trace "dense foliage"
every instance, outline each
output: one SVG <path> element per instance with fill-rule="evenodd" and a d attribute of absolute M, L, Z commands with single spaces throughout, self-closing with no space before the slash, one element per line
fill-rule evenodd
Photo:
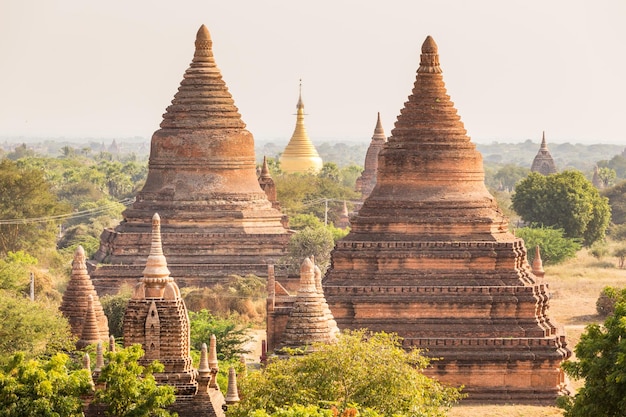
<path fill-rule="evenodd" d="M 592 324 L 587 326 L 574 350 L 577 359 L 563 363 L 562 367 L 571 377 L 579 379 L 584 378 L 584 386 L 580 388 L 574 397 L 563 397 L 559 403 L 565 410 L 564 417 L 584 417 L 591 416 L 622 417 L 626 416 L 626 289 L 620 292 L 615 305 L 614 313 L 605 320 L 604 325 Z"/>
<path fill-rule="evenodd" d="M 606 189 L 601 192 L 603 196 L 608 198 L 609 204 L 611 208 L 611 220 L 613 224 L 621 225 L 626 223 L 626 181 L 622 181 L 614 186 Z"/>
<path fill-rule="evenodd" d="M 581 249 L 580 239 L 565 238 L 562 230 L 540 227 L 536 228 L 524 227 L 515 230 L 516 235 L 524 240 L 528 256 L 528 261 L 532 264 L 535 254 L 535 248 L 539 245 L 541 258 L 544 265 L 555 265 L 564 261 L 575 257 L 577 252 Z"/>
<path fill-rule="evenodd" d="M 252 325 L 242 325 L 231 319 L 216 317 L 207 310 L 204 309 L 197 312 L 189 311 L 191 335 L 191 347 L 199 352 L 203 343 L 209 344 L 211 335 L 215 335 L 216 339 L 216 346 L 218 358 L 221 361 L 239 360 L 240 356 L 250 352 L 246 345 L 253 339 L 248 332 Z"/>
<path fill-rule="evenodd" d="M 0 363 L 4 362 L 15 353 L 23 352 L 29 359 L 44 354 L 49 355 L 64 351 L 71 351 L 74 347 L 74 338 L 71 333 L 68 322 L 60 313 L 57 306 L 45 300 L 38 300 L 32 301 L 21 295 L 0 289 Z"/>
<path fill-rule="evenodd" d="M 6 365 L 0 367 L 0 417 L 18 417 L 29 416 L 52 417 L 83 417 L 81 395 L 88 394 L 92 389 L 90 376 L 88 371 L 83 369 L 70 371 L 71 366 L 68 355 L 59 353 L 46 360 L 27 359 L 22 352 L 13 356 Z"/>
<path fill-rule="evenodd" d="M 69 212 L 69 207 L 61 203 L 52 191 L 50 185 L 45 179 L 42 171 L 34 168 L 22 167 L 9 159 L 0 160 L 0 218 L 6 222 L 0 224 L 0 256 L 4 256 L 10 251 L 27 250 L 35 253 L 40 250 L 54 245 L 58 229 L 57 222 L 45 219 Z M 22 219 L 41 219 L 36 221 L 24 222 L 15 221 Z"/>
<path fill-rule="evenodd" d="M 590 246 L 595 242 L 604 238 L 610 218 L 610 209 L 607 198 L 600 196 L 598 190 L 579 171 L 565 171 L 560 173 L 544 176 L 538 173 L 532 173 L 515 187 L 515 193 L 512 198 L 513 209 L 521 216 L 523 220 L 533 225 L 563 229 L 566 237 L 573 238 L 582 238 L 585 246 Z"/>
<path fill-rule="evenodd" d="M 174 388 L 167 385 L 157 385 L 153 373 L 163 371 L 163 365 L 155 361 L 146 367 L 139 365 L 138 361 L 144 354 L 140 345 L 134 345 L 124 349 L 118 349 L 114 352 L 107 352 L 105 356 L 108 362 L 103 368 L 98 378 L 98 382 L 104 387 L 95 391 L 95 403 L 106 405 L 106 415 L 113 417 L 169 417 L 173 415 L 165 408 L 175 402 Z"/>
<path fill-rule="evenodd" d="M 316 344 L 310 353 L 272 360 L 261 371 L 251 372 L 241 381 L 240 388 L 243 398 L 239 404 L 229 408 L 229 416 L 246 416 L 255 410 L 263 410 L 271 414 L 282 408 L 295 404 L 331 407 L 335 406 L 341 411 L 349 407 L 369 408 L 383 415 L 408 416 L 444 416 L 446 408 L 462 397 L 457 389 L 445 386 L 425 376 L 422 371 L 430 361 L 416 350 L 407 351 L 402 348 L 399 338 L 393 334 L 379 333 L 372 334 L 362 330 L 343 333 L 336 344 Z"/>

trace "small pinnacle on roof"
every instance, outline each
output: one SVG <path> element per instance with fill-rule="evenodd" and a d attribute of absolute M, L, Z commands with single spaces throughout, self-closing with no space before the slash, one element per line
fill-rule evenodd
<path fill-rule="evenodd" d="M 438 47 L 433 38 L 429 35 L 424 42 L 422 46 L 422 52 L 420 56 L 420 66 L 417 71 L 419 73 L 442 73 L 439 63 Z"/>
<path fill-rule="evenodd" d="M 96 348 L 96 364 L 94 370 L 94 371 L 99 372 L 101 371 L 104 366 L 103 348 L 102 343 L 103 342 L 99 341 Z"/>
<path fill-rule="evenodd" d="M 194 62 L 201 61 L 205 61 L 212 56 L 212 42 L 208 28 L 203 24 L 199 29 L 196 36 L 195 45 L 195 51 L 193 60 Z"/>
<path fill-rule="evenodd" d="M 156 212 L 152 219 L 152 226 L 151 247 L 150 251 L 143 274 L 144 278 L 143 279 L 147 286 L 151 284 L 159 284 L 163 281 L 167 281 L 171 272 L 167 267 L 167 262 L 163 253 L 160 228 L 160 216 Z"/>
<path fill-rule="evenodd" d="M 218 362 L 216 344 L 216 337 L 213 333 L 210 337 L 208 364 L 209 368 L 217 370 L 218 368 Z"/>
<path fill-rule="evenodd" d="M 271 177 L 269 169 L 267 162 L 266 156 L 264 156 L 263 159 L 263 163 L 260 176 L 263 178 L 267 178 Z"/>
<path fill-rule="evenodd" d="M 237 376 L 234 367 L 231 366 L 229 369 L 227 395 L 226 393 L 225 400 L 226 404 L 232 404 L 240 401 L 237 385 Z"/>
<path fill-rule="evenodd" d="M 211 371 L 208 360 L 207 346 L 204 342 L 201 347 L 201 353 L 198 371 L 200 376 L 202 377 L 206 377 L 210 375 Z"/>
<path fill-rule="evenodd" d="M 542 149 L 547 148 L 547 144 L 545 136 L 545 131 L 543 131 L 542 134 L 542 138 L 541 147 Z"/>

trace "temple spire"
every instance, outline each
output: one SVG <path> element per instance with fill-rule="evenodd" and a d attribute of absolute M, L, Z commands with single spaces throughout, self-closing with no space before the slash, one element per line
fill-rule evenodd
<path fill-rule="evenodd" d="M 304 104 L 302 98 L 302 85 L 300 81 L 299 90 L 299 96 L 297 104 L 296 123 L 295 129 L 289 142 L 280 158 L 281 168 L 284 172 L 290 173 L 297 172 L 318 172 L 322 169 L 323 163 L 315 147 L 309 137 L 304 122 Z"/>

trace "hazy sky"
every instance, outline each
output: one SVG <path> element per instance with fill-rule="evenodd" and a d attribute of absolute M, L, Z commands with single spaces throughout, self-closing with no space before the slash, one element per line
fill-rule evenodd
<path fill-rule="evenodd" d="M 371 139 L 378 110 L 388 135 L 413 86 L 422 42 L 430 34 L 438 44 L 445 83 L 471 138 L 476 142 L 539 140 L 544 129 L 549 143 L 626 143 L 626 0 L 526 0 L 522 1 L 482 0 L 431 1 L 407 0 L 318 0 L 314 1 L 274 0 L 172 0 L 0 0 L 0 135 L 91 137 L 151 136 L 158 126 L 193 56 L 195 34 L 202 23 L 206 24 L 213 38 L 216 61 L 248 128 L 258 140 L 288 140 L 294 130 L 299 78 L 303 79 L 303 98 L 307 112 L 306 125 L 310 137 L 316 142 L 326 139 Z"/>

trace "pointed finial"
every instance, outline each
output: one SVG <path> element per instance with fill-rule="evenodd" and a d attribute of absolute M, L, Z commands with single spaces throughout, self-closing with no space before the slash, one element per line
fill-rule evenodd
<path fill-rule="evenodd" d="M 209 366 L 208 358 L 207 347 L 206 343 L 203 343 L 201 347 L 201 353 L 199 366 L 198 371 L 199 372 L 199 376 L 203 377 L 207 377 L 209 376 L 211 372 L 211 368 Z"/>
<path fill-rule="evenodd" d="M 268 164 L 267 163 L 267 159 L 265 155 L 263 158 L 263 163 L 260 176 L 263 178 L 269 178 L 271 177 Z"/>
<path fill-rule="evenodd" d="M 545 272 L 543 268 L 543 265 L 540 253 L 540 248 L 538 244 L 535 249 L 535 254 L 532 265 L 532 271 L 536 276 L 542 278 L 545 274 Z"/>
<path fill-rule="evenodd" d="M 433 38 L 429 35 L 424 42 L 422 46 L 422 52 L 420 56 L 420 66 L 417 71 L 419 73 L 442 73 L 439 62 L 438 48 Z"/>
<path fill-rule="evenodd" d="M 89 376 L 89 383 L 91 387 L 92 391 L 93 390 L 95 386 L 91 369 L 91 363 L 90 357 L 88 353 L 84 353 L 82 360 L 83 369 L 87 369 Z"/>
<path fill-rule="evenodd" d="M 227 395 L 226 393 L 225 400 L 226 404 L 233 404 L 239 402 L 240 398 L 239 397 L 237 385 L 237 378 L 236 373 L 234 367 L 231 366 L 229 369 Z"/>
<path fill-rule="evenodd" d="M 297 293 L 304 292 L 317 292 L 315 281 L 315 266 L 314 262 L 309 258 L 305 258 L 301 265 L 300 272 L 300 286 Z"/>
<path fill-rule="evenodd" d="M 542 135 L 541 149 L 547 149 L 547 144 L 545 136 L 545 130 L 544 132 L 543 130 Z"/>
<path fill-rule="evenodd" d="M 213 333 L 210 337 L 209 351 L 208 364 L 209 368 L 212 369 L 217 370 L 218 368 L 218 362 L 216 344 L 216 337 Z"/>
<path fill-rule="evenodd" d="M 108 345 L 109 352 L 114 353 L 116 349 L 115 338 L 113 335 L 110 335 L 109 340 L 109 347 Z"/>
<path fill-rule="evenodd" d="M 196 36 L 195 45 L 195 51 L 194 55 L 193 62 L 206 61 L 210 61 L 213 55 L 212 52 L 212 42 L 208 28 L 203 24 L 199 29 Z"/>
<path fill-rule="evenodd" d="M 349 214 L 346 201 L 344 199 L 343 204 L 343 206 L 342 215 L 348 217 L 349 215 Z"/>
<path fill-rule="evenodd" d="M 94 371 L 99 372 L 101 371 L 104 366 L 103 348 L 101 340 L 97 345 L 96 350 L 96 363 Z"/>
<path fill-rule="evenodd" d="M 170 277 L 170 272 L 167 266 L 167 262 L 162 250 L 162 246 L 160 226 L 160 216 L 156 212 L 152 219 L 152 231 L 150 252 L 143 272 L 143 276 L 142 280 L 146 287 L 146 297 L 150 298 L 155 297 L 159 298 L 163 296 L 163 289 L 167 283 L 174 280 Z"/>
<path fill-rule="evenodd" d="M 299 98 L 297 104 L 297 109 L 300 110 L 304 111 L 304 106 L 302 98 L 302 79 L 300 79 L 299 86 Z"/>
<path fill-rule="evenodd" d="M 85 271 L 87 270 L 86 263 L 86 259 L 84 249 L 80 244 L 76 249 L 72 263 L 72 270 L 75 271 Z"/>
<path fill-rule="evenodd" d="M 88 353 L 86 353 L 83 355 L 82 362 L 83 368 L 86 369 L 91 372 L 91 361 L 90 357 Z"/>

